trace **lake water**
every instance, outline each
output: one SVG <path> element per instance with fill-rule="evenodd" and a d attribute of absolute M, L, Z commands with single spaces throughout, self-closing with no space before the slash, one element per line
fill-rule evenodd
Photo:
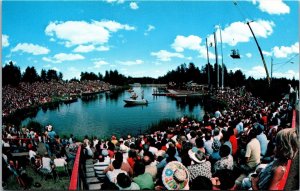
<path fill-rule="evenodd" d="M 61 104 L 58 109 L 44 111 L 40 109 L 35 118 L 28 118 L 23 121 L 22 125 L 26 124 L 31 120 L 38 121 L 44 125 L 51 124 L 56 132 L 61 135 L 68 135 L 72 133 L 78 137 L 82 137 L 85 135 L 95 135 L 99 137 L 104 137 L 116 134 L 117 136 L 130 134 L 135 135 L 147 129 L 151 124 L 156 123 L 163 119 L 173 119 L 181 117 L 184 115 L 192 115 L 198 119 L 201 119 L 204 113 L 203 107 L 197 102 L 190 103 L 186 98 L 177 100 L 164 96 L 152 96 L 153 87 L 134 87 L 133 90 L 140 96 L 142 90 L 144 90 L 144 97 L 148 100 L 149 104 L 148 105 L 140 106 L 124 107 L 125 103 L 123 100 L 130 97 L 130 93 L 124 91 L 110 95 L 103 93 L 96 95 L 94 99 L 86 101 L 81 99 L 74 103 L 68 104 Z"/>

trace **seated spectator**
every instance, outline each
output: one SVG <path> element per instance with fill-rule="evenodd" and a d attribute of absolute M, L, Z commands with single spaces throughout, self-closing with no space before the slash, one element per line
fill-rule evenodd
<path fill-rule="evenodd" d="M 246 160 L 246 164 L 242 164 L 240 167 L 243 173 L 249 174 L 249 172 L 253 171 L 260 163 L 260 157 L 261 153 L 260 144 L 256 137 L 257 135 L 257 133 L 255 129 L 251 129 L 248 135 L 248 139 L 250 140 L 246 147 L 246 152 L 245 156 Z"/>
<path fill-rule="evenodd" d="M 127 171 L 126 173 L 123 169 L 122 171 L 121 168 L 122 162 L 118 160 L 114 160 L 112 164 L 114 169 L 112 171 L 104 170 L 104 173 L 106 173 L 106 175 L 110 182 L 115 183 L 117 182 L 117 178 L 118 174 L 123 173 L 125 173 L 127 176 Z"/>
<path fill-rule="evenodd" d="M 143 158 L 143 162 L 145 165 L 145 172 L 150 174 L 152 177 L 154 181 L 156 179 L 157 171 L 157 167 L 155 165 L 151 165 L 152 162 L 151 157 L 150 157 L 146 155 Z"/>
<path fill-rule="evenodd" d="M 97 161 L 94 165 L 94 167 L 95 173 L 98 178 L 103 179 L 105 178 L 105 175 L 104 170 L 109 166 L 109 162 L 105 161 L 105 155 L 104 157 L 101 153 L 101 155 L 99 155 L 99 157 Z"/>
<path fill-rule="evenodd" d="M 220 151 L 219 153 L 221 157 L 221 159 L 216 162 L 214 166 L 214 172 L 218 172 L 216 171 L 224 169 L 233 170 L 233 164 L 234 166 L 233 159 L 233 158 L 231 154 L 230 153 L 230 149 L 227 145 L 223 145 L 220 147 Z"/>
<path fill-rule="evenodd" d="M 205 135 L 205 140 L 204 144 L 205 152 L 207 155 L 211 155 L 213 152 L 212 146 L 213 140 L 211 136 L 211 133 L 210 132 L 206 132 Z"/>
<path fill-rule="evenodd" d="M 117 177 L 117 181 L 116 186 L 121 190 L 140 190 L 140 189 L 139 185 L 134 182 L 131 181 L 130 177 L 123 173 L 119 173 Z"/>
<path fill-rule="evenodd" d="M 64 158 L 62 158 L 60 154 L 56 154 L 56 158 L 54 159 L 54 163 L 55 167 L 65 167 L 63 166 L 67 165 L 67 163 Z"/>
<path fill-rule="evenodd" d="M 211 178 L 212 174 L 211 173 L 211 163 L 208 161 L 206 161 L 205 153 L 204 153 L 200 150 L 196 149 L 198 148 L 193 147 L 193 149 L 189 149 L 188 153 L 193 163 L 192 165 L 188 167 L 188 169 L 190 176 L 190 180 L 193 181 L 193 179 L 194 179 L 199 176 L 204 176 L 208 178 Z"/>
<path fill-rule="evenodd" d="M 213 186 L 213 190 L 230 190 L 234 189 L 235 185 L 235 180 L 236 178 L 234 176 L 233 171 L 227 169 L 223 169 L 223 170 L 218 171 L 211 180 Z"/>
<path fill-rule="evenodd" d="M 192 180 L 190 190 L 212 190 L 213 188 L 212 181 L 208 178 L 204 176 L 199 176 Z"/>
<path fill-rule="evenodd" d="M 256 137 L 258 140 L 260 144 L 261 151 L 261 155 L 262 157 L 265 156 L 267 149 L 268 144 L 269 140 L 268 142 L 267 137 L 263 132 L 263 130 L 259 125 L 257 128 L 257 137 Z"/>
<path fill-rule="evenodd" d="M 278 183 L 282 180 L 283 176 L 286 171 L 286 168 L 288 160 L 292 159 L 297 155 L 299 148 L 298 139 L 299 141 L 298 136 L 295 128 L 289 128 L 279 131 L 276 137 L 276 141 L 275 160 L 268 164 L 266 168 L 265 168 L 259 173 L 257 177 L 253 177 L 251 180 L 251 185 L 253 190 L 278 190 Z"/>
<path fill-rule="evenodd" d="M 152 177 L 149 173 L 145 173 L 145 165 L 141 162 L 136 162 L 134 166 L 134 176 L 133 181 L 137 184 L 139 185 L 140 189 L 150 189 L 150 190 L 154 189 L 154 183 Z"/>
<path fill-rule="evenodd" d="M 35 151 L 37 149 L 31 148 L 29 151 L 29 159 L 32 164 L 35 164 L 35 156 L 37 155 Z"/>
<path fill-rule="evenodd" d="M 220 154 L 219 153 L 219 149 L 220 151 L 221 144 L 219 140 L 215 139 L 213 142 L 212 146 L 213 152 L 210 156 L 209 158 L 212 165 L 214 165 L 216 161 L 220 160 L 221 158 Z"/>
<path fill-rule="evenodd" d="M 203 152 L 204 153 L 206 153 L 204 146 L 204 142 L 202 138 L 203 137 L 198 137 L 195 142 L 196 142 L 196 146 L 198 149 L 199 150 Z"/>
<path fill-rule="evenodd" d="M 168 155 L 166 159 L 165 157 L 157 166 L 158 169 L 161 169 L 165 167 L 167 163 L 173 161 L 177 161 L 181 162 L 181 158 L 177 155 L 176 154 L 176 149 L 174 145 L 172 144 L 170 144 L 168 149 L 166 153 Z"/>
<path fill-rule="evenodd" d="M 45 170 L 49 172 L 52 172 L 53 167 L 54 168 L 52 160 L 50 158 L 48 153 L 46 152 L 42 158 L 41 160 L 42 164 L 40 171 L 41 170 Z"/>

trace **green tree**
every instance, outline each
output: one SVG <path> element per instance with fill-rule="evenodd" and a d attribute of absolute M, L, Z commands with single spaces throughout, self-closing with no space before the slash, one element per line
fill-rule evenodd
<path fill-rule="evenodd" d="M 42 69 L 41 72 L 41 76 L 40 74 L 41 80 L 41 81 L 46 82 L 47 80 L 47 74 L 46 70 Z"/>
<path fill-rule="evenodd" d="M 51 80 L 55 80 L 58 81 L 59 79 L 57 73 L 57 71 L 52 69 L 51 69 L 47 71 L 47 79 L 51 81 Z"/>
<path fill-rule="evenodd" d="M 22 81 L 25 82 L 32 83 L 38 81 L 40 77 L 39 76 L 35 68 L 34 67 L 30 67 L 28 66 L 22 76 Z"/>
<path fill-rule="evenodd" d="M 20 83 L 21 79 L 21 75 L 20 68 L 14 65 L 12 61 L 9 62 L 9 63 L 2 68 L 2 78 L 3 86 L 10 84 L 11 85 L 16 86 Z"/>

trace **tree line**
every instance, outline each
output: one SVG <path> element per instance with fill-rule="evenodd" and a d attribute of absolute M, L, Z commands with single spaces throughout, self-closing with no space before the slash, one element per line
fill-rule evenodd
<path fill-rule="evenodd" d="M 210 76 L 210 82 L 213 87 L 217 87 L 217 64 L 211 65 L 206 64 L 199 69 L 194 63 L 189 63 L 188 65 L 184 63 L 180 65 L 174 70 L 169 71 L 163 76 L 156 78 L 146 77 L 136 78 L 129 76 L 127 77 L 115 70 L 106 71 L 104 76 L 100 73 L 96 74 L 92 72 L 81 72 L 80 79 L 73 78 L 70 81 L 98 80 L 107 82 L 116 85 L 126 85 L 134 83 L 151 84 L 167 84 L 170 82 L 175 82 L 178 87 L 182 87 L 188 82 L 194 82 L 200 84 L 208 84 L 208 76 Z M 282 78 L 273 78 L 270 88 L 266 79 L 255 79 L 252 77 L 246 77 L 241 70 L 231 71 L 233 70 L 228 71 L 225 65 L 224 67 L 224 83 L 225 87 L 235 88 L 238 87 L 245 86 L 247 90 L 252 92 L 253 94 L 267 100 L 279 100 L 283 94 L 288 92 L 287 84 L 291 84 L 294 88 L 299 86 L 299 80 Z M 47 82 L 53 80 L 63 80 L 63 74 L 54 70 L 41 70 L 39 75 L 34 67 L 27 67 L 23 73 L 21 73 L 20 68 L 11 61 L 2 68 L 2 80 L 3 86 L 10 84 L 11 85 L 16 86 L 21 82 L 25 82 L 32 83 L 38 81 Z M 219 87 L 221 87 L 221 73 L 222 75 L 221 65 L 219 65 Z"/>

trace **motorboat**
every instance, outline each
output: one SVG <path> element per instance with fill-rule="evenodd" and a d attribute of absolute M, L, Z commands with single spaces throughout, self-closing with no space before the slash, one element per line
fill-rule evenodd
<path fill-rule="evenodd" d="M 129 105 L 147 105 L 148 103 L 149 102 L 145 99 L 140 99 L 140 100 L 129 98 L 131 99 L 125 99 L 124 102 Z"/>
<path fill-rule="evenodd" d="M 144 98 L 144 91 L 142 91 L 141 99 L 132 98 L 126 99 L 124 101 L 126 104 L 131 105 L 147 105 L 148 103 L 149 102 L 145 99 Z"/>

